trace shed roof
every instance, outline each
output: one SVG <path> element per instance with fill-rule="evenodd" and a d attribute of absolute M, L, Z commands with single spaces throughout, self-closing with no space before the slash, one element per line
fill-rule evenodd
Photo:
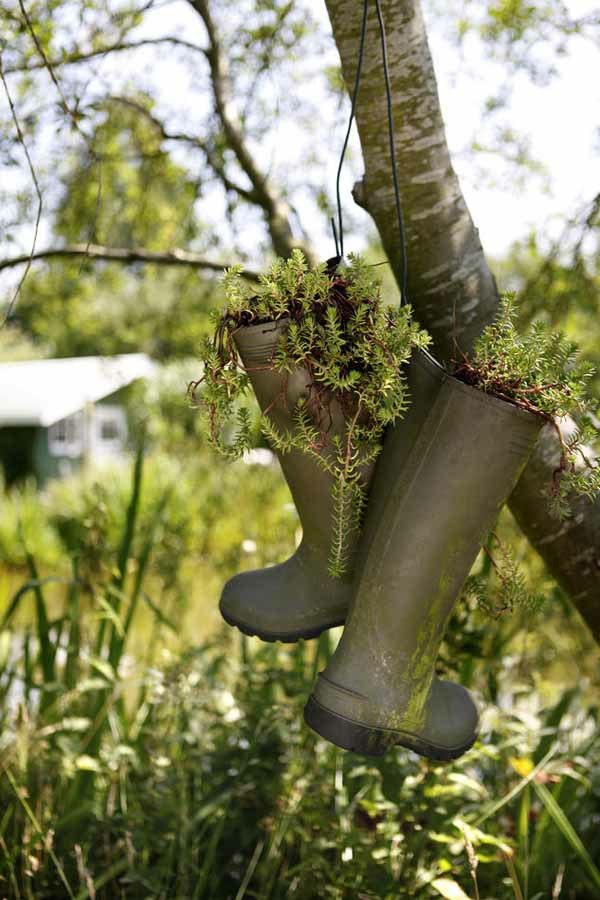
<path fill-rule="evenodd" d="M 156 366 L 143 352 L 109 357 L 84 357 L 49 359 L 0 363 L 0 426 L 34 425 L 48 426 L 83 408 L 86 404 L 96 402 L 138 379 L 151 375 Z"/>

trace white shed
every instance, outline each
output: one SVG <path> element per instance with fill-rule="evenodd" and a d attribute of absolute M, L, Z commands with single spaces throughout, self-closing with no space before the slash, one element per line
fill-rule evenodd
<path fill-rule="evenodd" d="M 85 357 L 50 359 L 0 363 L 0 458 L 9 482 L 32 471 L 41 482 L 50 476 L 69 473 L 84 461 L 98 461 L 120 455 L 125 448 L 127 437 L 127 416 L 117 392 L 139 379 L 151 376 L 156 366 L 145 354 L 137 353 L 108 357 Z"/>

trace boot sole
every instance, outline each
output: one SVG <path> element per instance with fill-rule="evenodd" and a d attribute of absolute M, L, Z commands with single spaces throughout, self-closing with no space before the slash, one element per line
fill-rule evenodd
<path fill-rule="evenodd" d="M 251 637 L 257 637 L 261 640 L 268 642 L 294 643 L 300 640 L 310 640 L 318 637 L 325 631 L 335 627 L 342 626 L 346 620 L 344 619 L 314 628 L 292 632 L 267 632 L 260 630 L 255 627 L 239 621 L 230 616 L 220 609 L 221 615 L 227 624 L 236 628 L 245 635 Z"/>
<path fill-rule="evenodd" d="M 471 748 L 477 738 L 477 733 L 463 746 L 455 748 L 445 748 L 430 743 L 410 733 L 376 728 L 364 725 L 348 719 L 322 706 L 314 697 L 310 696 L 304 710 L 304 718 L 307 725 L 318 734 L 339 747 L 365 756 L 381 757 L 393 746 L 400 746 L 413 751 L 423 757 L 438 761 L 449 761 L 459 757 Z"/>

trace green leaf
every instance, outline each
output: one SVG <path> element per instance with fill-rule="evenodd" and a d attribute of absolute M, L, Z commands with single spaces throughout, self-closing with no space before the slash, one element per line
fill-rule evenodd
<path fill-rule="evenodd" d="M 116 679 L 116 673 L 109 663 L 97 657 L 92 657 L 89 661 L 90 665 L 97 671 L 109 682 L 114 682 Z"/>

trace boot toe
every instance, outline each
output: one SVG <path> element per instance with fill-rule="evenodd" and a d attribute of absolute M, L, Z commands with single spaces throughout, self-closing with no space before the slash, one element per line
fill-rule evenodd
<path fill-rule="evenodd" d="M 422 736 L 431 745 L 449 753 L 458 755 L 473 744 L 477 736 L 479 720 L 478 710 L 469 691 L 461 685 L 443 680 L 436 680 L 433 684 L 428 707 L 428 713 Z"/>
<path fill-rule="evenodd" d="M 234 576 L 224 585 L 219 604 L 219 608 L 222 616 L 227 623 L 235 626 L 248 635 L 253 635 L 260 631 L 271 630 L 278 625 L 269 614 L 268 589 L 268 579 L 264 570 L 251 570 Z"/>
<path fill-rule="evenodd" d="M 315 578 L 296 556 L 284 563 L 260 570 L 254 570 L 236 575 L 225 584 L 219 604 L 221 614 L 227 623 L 238 627 L 243 633 L 270 641 L 294 642 L 300 639 L 309 639 L 317 636 L 324 630 L 344 623 L 347 610 L 350 587 L 344 584 L 325 585 L 322 578 Z"/>

